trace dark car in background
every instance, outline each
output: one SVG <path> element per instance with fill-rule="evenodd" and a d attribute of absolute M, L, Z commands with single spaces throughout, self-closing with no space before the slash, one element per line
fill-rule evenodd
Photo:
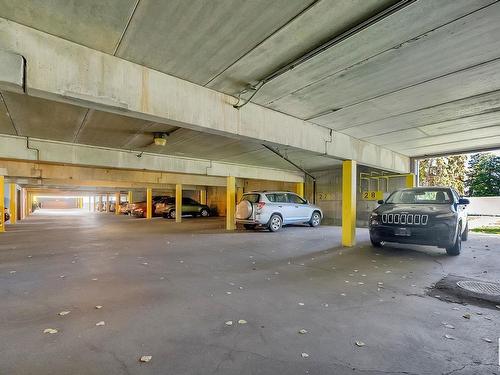
<path fill-rule="evenodd" d="M 184 197 L 186 198 L 182 198 L 182 215 L 191 215 L 194 217 L 198 216 L 205 217 L 210 217 L 210 210 L 208 206 L 200 203 L 190 198 Z M 159 203 L 156 209 L 158 214 L 161 214 L 165 218 L 174 219 L 176 214 L 175 205 L 175 197 L 167 197 L 169 198 Z"/>
<path fill-rule="evenodd" d="M 384 201 L 378 201 L 380 205 L 372 212 L 369 221 L 369 227 L 370 239 L 373 246 L 378 247 L 382 246 L 384 242 L 391 242 L 435 246 L 446 249 L 447 255 L 460 255 L 462 241 L 466 241 L 468 236 L 467 212 L 466 207 L 470 201 L 461 197 L 454 189 L 447 187 L 420 187 L 416 188 L 402 189 L 395 191 Z"/>

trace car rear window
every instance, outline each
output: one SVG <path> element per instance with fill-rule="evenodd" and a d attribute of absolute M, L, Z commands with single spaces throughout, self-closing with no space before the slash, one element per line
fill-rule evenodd
<path fill-rule="evenodd" d="M 288 203 L 287 194 L 283 193 L 273 193 L 271 194 L 266 194 L 267 199 L 271 202 Z"/>
<path fill-rule="evenodd" d="M 241 200 L 245 200 L 251 203 L 255 203 L 259 202 L 260 196 L 260 194 L 244 194 Z"/>

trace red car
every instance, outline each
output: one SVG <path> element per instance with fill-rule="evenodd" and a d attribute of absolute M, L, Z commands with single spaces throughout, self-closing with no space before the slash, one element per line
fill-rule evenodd
<path fill-rule="evenodd" d="M 142 218 L 146 217 L 147 209 L 147 203 L 146 201 L 142 201 L 140 202 L 136 202 L 129 205 L 129 210 L 131 215 L 136 216 L 134 217 Z M 156 212 L 156 204 L 166 197 L 160 196 L 155 196 L 152 200 L 153 216 L 162 216 L 160 215 L 156 215 L 155 210 Z"/>

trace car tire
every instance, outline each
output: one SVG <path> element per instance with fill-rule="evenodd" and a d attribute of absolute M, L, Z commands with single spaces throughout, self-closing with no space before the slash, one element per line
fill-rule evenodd
<path fill-rule="evenodd" d="M 370 240 L 373 247 L 379 248 L 383 246 L 383 242 L 379 241 L 377 241 L 373 240 L 370 236 Z"/>
<path fill-rule="evenodd" d="M 256 226 L 255 224 L 243 224 L 243 227 L 247 230 L 254 230 Z"/>
<path fill-rule="evenodd" d="M 210 215 L 209 209 L 208 211 L 206 208 L 204 208 L 200 211 L 199 215 L 202 217 L 209 217 Z"/>
<path fill-rule="evenodd" d="M 283 222 L 281 217 L 278 215 L 277 214 L 273 214 L 270 219 L 269 222 L 268 229 L 272 232 L 276 232 L 280 230 L 282 226 Z"/>
<path fill-rule="evenodd" d="M 467 223 L 463 233 L 461 237 L 461 240 L 464 242 L 468 240 L 468 231 L 469 233 L 468 223 Z"/>
<path fill-rule="evenodd" d="M 446 251 L 448 255 L 452 256 L 456 256 L 460 254 L 461 248 L 461 242 L 462 238 L 461 233 L 461 226 L 459 225 L 455 241 L 454 241 L 453 245 L 450 246 L 446 248 Z"/>
<path fill-rule="evenodd" d="M 170 210 L 169 213 L 169 218 L 171 219 L 175 219 L 176 215 L 176 213 L 175 208 L 174 210 Z"/>
<path fill-rule="evenodd" d="M 320 225 L 321 223 L 321 215 L 318 211 L 314 211 L 312 214 L 310 221 L 307 223 L 312 227 L 316 227 Z"/>

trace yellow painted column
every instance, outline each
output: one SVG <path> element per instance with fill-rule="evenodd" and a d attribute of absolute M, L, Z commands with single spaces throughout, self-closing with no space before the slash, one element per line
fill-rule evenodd
<path fill-rule="evenodd" d="M 175 221 L 179 224 L 182 220 L 182 185 L 180 184 L 176 184 L 176 189 L 175 194 L 176 192 L 175 199 Z"/>
<path fill-rule="evenodd" d="M 234 176 L 227 176 L 226 199 L 226 230 L 233 230 L 236 228 L 235 217 L 235 212 L 236 206 L 235 202 L 236 190 L 236 181 Z"/>
<path fill-rule="evenodd" d="M 202 189 L 201 191 L 200 189 L 200 204 L 202 204 L 206 205 L 207 199 L 207 193 L 206 189 Z"/>
<path fill-rule="evenodd" d="M 356 236 L 356 161 L 344 160 L 342 167 L 342 245 L 344 246 L 351 247 L 355 245 L 356 241 L 355 234 Z"/>
<path fill-rule="evenodd" d="M 406 180 L 405 184 L 407 188 L 412 188 L 416 186 L 416 178 L 415 174 L 411 173 L 406 175 Z"/>
<path fill-rule="evenodd" d="M 5 197 L 4 186 L 4 176 L 0 176 L 0 224 L 0 233 L 5 232 L 4 212 L 4 201 Z"/>
<path fill-rule="evenodd" d="M 240 202 L 241 198 L 242 200 L 243 192 L 243 187 L 237 187 L 236 190 L 236 202 Z"/>
<path fill-rule="evenodd" d="M 12 183 L 9 185 L 10 189 L 10 209 L 9 207 L 10 215 L 10 222 L 11 224 L 15 224 L 17 220 L 17 191 L 16 184 Z"/>
<path fill-rule="evenodd" d="M 24 187 L 23 190 L 23 219 L 25 219 L 28 215 L 28 194 L 26 189 Z"/>
<path fill-rule="evenodd" d="M 146 194 L 147 198 L 146 200 L 147 204 L 146 209 L 146 219 L 151 219 L 152 217 L 153 211 L 152 213 L 153 208 L 152 199 L 152 188 L 147 188 Z"/>
<path fill-rule="evenodd" d="M 120 192 L 116 192 L 118 193 L 115 193 L 115 215 L 119 215 L 120 213 Z"/>
<path fill-rule="evenodd" d="M 127 200 L 128 203 L 132 203 L 133 199 L 133 193 L 132 191 L 128 191 Z"/>
<path fill-rule="evenodd" d="M 296 194 L 303 198 L 304 198 L 304 184 L 303 182 L 299 182 L 297 183 L 296 184 Z"/>

